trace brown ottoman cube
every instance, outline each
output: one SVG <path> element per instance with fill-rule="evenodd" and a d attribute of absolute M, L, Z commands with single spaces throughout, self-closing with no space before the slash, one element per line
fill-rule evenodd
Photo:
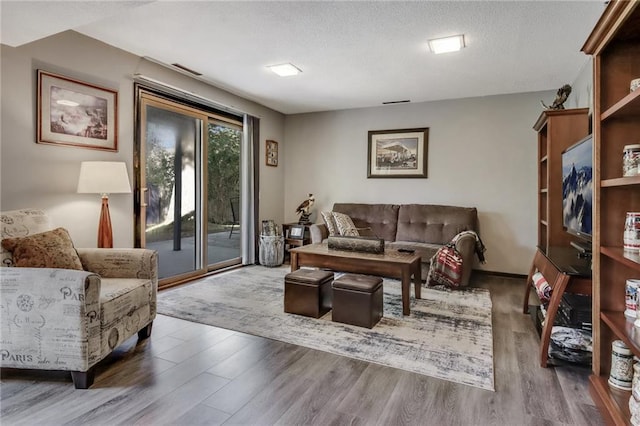
<path fill-rule="evenodd" d="M 290 273 L 285 276 L 284 304 L 284 312 L 317 318 L 321 317 L 331 309 L 331 296 L 332 298 L 331 284 L 334 277 L 333 272 L 320 270 L 304 269 L 299 269 Z"/>
<path fill-rule="evenodd" d="M 372 328 L 383 317 L 383 293 L 382 278 L 364 275 L 352 274 L 346 274 L 333 281 L 333 304 L 332 321 L 363 327 Z"/>

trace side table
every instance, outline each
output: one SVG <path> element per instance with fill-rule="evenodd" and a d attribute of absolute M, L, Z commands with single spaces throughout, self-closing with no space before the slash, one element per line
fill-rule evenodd
<path fill-rule="evenodd" d="M 304 232 L 302 238 L 290 238 L 290 228 L 294 225 L 298 225 L 298 223 L 287 223 L 282 225 L 283 235 L 285 238 L 284 242 L 285 246 L 285 257 L 284 261 L 286 262 L 290 259 L 289 253 L 289 249 L 297 247 L 301 247 L 305 245 L 310 244 L 311 240 L 310 233 L 310 225 L 304 225 Z"/>

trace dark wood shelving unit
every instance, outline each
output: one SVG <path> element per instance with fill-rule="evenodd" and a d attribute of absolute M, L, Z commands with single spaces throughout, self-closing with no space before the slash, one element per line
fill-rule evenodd
<path fill-rule="evenodd" d="M 640 356 L 640 329 L 624 316 L 625 284 L 627 279 L 640 277 L 640 254 L 627 252 L 623 248 L 623 235 L 626 212 L 640 211 L 640 176 L 622 177 L 623 149 L 625 145 L 640 143 L 640 90 L 630 93 L 629 86 L 632 79 L 640 77 L 640 2 L 614 0 L 609 2 L 604 13 L 582 48 L 584 52 L 593 56 L 594 76 L 594 113 L 593 122 L 594 144 L 594 181 L 595 187 L 594 200 L 593 307 L 593 373 L 590 379 L 590 392 L 605 420 L 608 424 L 625 425 L 630 424 L 629 400 L 631 393 L 610 387 L 607 382 L 611 368 L 611 347 L 613 340 L 622 340 L 636 356 Z"/>
<path fill-rule="evenodd" d="M 561 156 L 562 152 L 588 134 L 588 108 L 581 108 L 577 109 L 557 110 L 545 110 L 540 114 L 533 127 L 538 134 L 538 246 L 545 248 L 552 246 L 568 246 L 572 238 L 563 230 L 562 215 L 562 171 Z"/>

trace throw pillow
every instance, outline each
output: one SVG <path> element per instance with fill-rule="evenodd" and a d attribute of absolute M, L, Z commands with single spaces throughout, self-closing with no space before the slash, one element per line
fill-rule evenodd
<path fill-rule="evenodd" d="M 360 236 L 360 235 L 352 220 L 348 215 L 336 212 L 331 212 L 336 224 L 338 231 L 341 236 Z"/>
<path fill-rule="evenodd" d="M 53 268 L 83 270 L 82 264 L 69 235 L 66 229 L 62 228 L 56 228 L 56 229 L 24 237 L 12 238 L 7 238 L 2 240 L 2 246 L 7 250 L 12 251 L 15 267 Z"/>
<path fill-rule="evenodd" d="M 49 218 L 43 210 L 33 209 L 32 208 L 0 212 L 0 234 L 2 238 L 17 237 L 23 237 L 52 229 Z M 2 266 L 13 266 L 13 259 L 11 253 L 0 246 L 0 254 Z"/>
<path fill-rule="evenodd" d="M 339 231 L 338 230 L 337 225 L 331 211 L 325 211 L 320 213 L 329 233 L 329 236 L 334 236 L 339 235 Z"/>

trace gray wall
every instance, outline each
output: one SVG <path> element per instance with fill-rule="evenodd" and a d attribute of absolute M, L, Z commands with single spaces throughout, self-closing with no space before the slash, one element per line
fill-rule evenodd
<path fill-rule="evenodd" d="M 282 142 L 284 133 L 284 115 L 146 60 L 73 31 L 68 31 L 16 48 L 1 45 L 1 81 L 2 101 L 0 209 L 7 210 L 29 207 L 46 209 L 52 217 L 54 224 L 68 229 L 76 245 L 80 247 L 95 247 L 100 204 L 99 195 L 76 193 L 80 162 L 86 160 L 125 161 L 131 178 L 133 169 L 134 111 L 133 73 L 141 73 L 261 118 L 261 150 L 260 157 L 261 203 L 260 218 L 272 218 L 279 222 L 283 219 L 284 196 L 283 191 L 284 167 L 266 167 L 264 163 L 264 140 L 273 139 Z M 36 69 L 42 69 L 117 90 L 119 94 L 118 123 L 119 152 L 115 153 L 78 148 L 36 144 Z M 131 247 L 133 242 L 133 194 L 115 194 L 109 197 L 115 247 Z"/>
<path fill-rule="evenodd" d="M 556 91 L 552 91 L 369 108 L 287 116 L 285 120 L 286 160 L 285 185 L 285 220 L 296 220 L 295 207 L 310 192 L 316 195 L 315 213 L 311 220 L 319 221 L 318 212 L 331 209 L 334 202 L 393 203 L 420 203 L 478 207 L 481 235 L 488 249 L 486 264 L 478 267 L 486 270 L 522 274 L 527 273 L 534 254 L 537 238 L 536 222 L 537 218 L 537 166 L 536 161 L 537 135 L 532 127 L 542 110 L 540 100 L 552 100 Z M 428 179 L 367 179 L 367 142 L 369 130 L 415 128 L 429 126 Z"/>
<path fill-rule="evenodd" d="M 565 108 L 590 108 L 591 112 L 593 109 L 593 61 L 591 57 L 586 57 L 585 62 L 578 75 L 572 83 L 572 93 L 565 104 Z"/>
<path fill-rule="evenodd" d="M 1 45 L 1 79 L 2 103 L 0 209 L 5 210 L 27 207 L 43 208 L 49 211 L 56 225 L 68 228 L 77 246 L 95 247 L 100 204 L 97 196 L 75 193 L 80 162 L 86 160 L 126 161 L 131 175 L 134 137 L 133 73 L 141 73 L 261 118 L 260 181 L 260 219 L 273 219 L 277 222 L 296 221 L 295 208 L 309 191 L 316 195 L 315 221 L 320 210 L 329 210 L 334 202 L 432 203 L 478 207 L 482 237 L 488 248 L 486 270 L 525 274 L 535 251 L 537 210 L 536 199 L 536 134 L 531 128 L 541 111 L 540 100 L 551 103 L 556 91 L 531 93 L 284 116 L 267 108 L 72 31 L 68 31 L 18 48 Z M 112 153 L 76 148 L 35 144 L 36 84 L 35 72 L 38 68 L 112 88 L 119 91 L 119 152 Z M 428 179 L 366 179 L 367 130 L 430 127 Z M 115 246 L 131 246 L 133 239 L 133 199 L 131 194 L 114 194 L 110 200 Z M 566 107 L 584 106 L 590 97 L 591 65 L 589 61 L 574 82 L 574 91 Z M 267 138 L 280 142 L 279 167 L 267 167 L 264 163 L 264 142 Z"/>

